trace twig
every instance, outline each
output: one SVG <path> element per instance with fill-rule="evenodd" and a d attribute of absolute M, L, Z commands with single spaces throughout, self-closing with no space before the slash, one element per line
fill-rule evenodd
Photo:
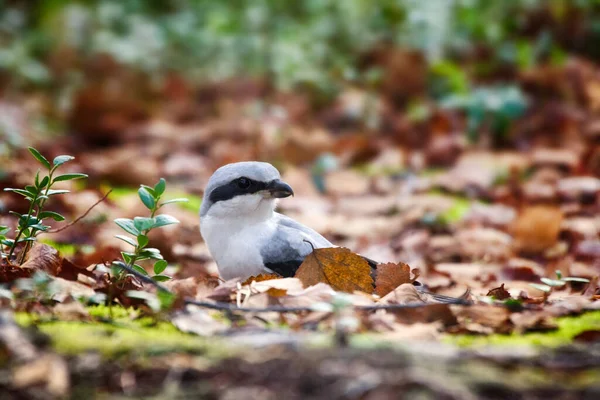
<path fill-rule="evenodd" d="M 290 312 L 306 312 L 317 311 L 317 309 L 309 306 L 303 307 L 270 306 L 268 307 L 246 307 L 224 302 L 212 302 L 200 301 L 190 298 L 185 298 L 184 303 L 210 309 L 232 312 L 236 311 L 241 312 L 263 313 L 270 312 L 277 312 L 281 313 Z M 413 309 L 418 309 L 437 304 L 446 304 L 444 303 L 412 303 L 408 304 L 390 304 L 368 305 L 352 306 L 353 310 L 362 311 L 390 310 Z M 114 263 L 133 275 L 143 282 L 150 284 L 158 289 L 158 290 L 173 294 L 168 288 L 158 282 L 154 281 L 151 277 L 143 275 L 122 262 L 118 261 Z M 469 300 L 457 299 L 461 300 L 453 305 L 472 306 L 475 304 Z M 489 304 L 493 307 L 508 307 L 504 304 Z M 524 304 L 522 309 L 533 309 L 530 305 Z"/>
<path fill-rule="evenodd" d="M 60 228 L 47 231 L 44 233 L 57 233 L 62 231 L 72 226 L 88 215 L 90 211 L 103 201 L 112 193 L 113 189 L 110 189 L 103 197 L 96 202 L 90 207 L 80 216 L 66 225 Z"/>

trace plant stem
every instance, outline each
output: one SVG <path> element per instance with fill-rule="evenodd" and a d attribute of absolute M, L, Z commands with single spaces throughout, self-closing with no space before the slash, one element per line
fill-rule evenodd
<path fill-rule="evenodd" d="M 49 171 L 48 180 L 48 184 L 46 185 L 46 189 L 43 195 L 45 197 L 37 204 L 37 208 L 36 215 L 39 215 L 42 210 L 45 203 L 48 198 L 48 193 L 52 184 L 52 177 L 54 170 L 54 168 Z M 31 243 L 27 242 L 20 256 L 19 264 L 23 263 L 31 245 Z M 34 208 L 37 198 L 36 194 L 36 198 L 32 201 L 28 215 L 29 217 L 33 211 L 33 206 Z M 34 228 L 31 229 L 30 237 L 35 237 L 35 236 L 39 230 Z"/>
<path fill-rule="evenodd" d="M 9 262 L 12 257 L 19 240 L 22 235 L 24 231 L 27 227 L 25 226 L 21 226 L 15 238 L 8 255 L 8 258 Z M 38 198 L 38 193 L 36 193 L 36 196 L 31 200 L 29 209 L 27 215 L 28 219 L 30 217 L 33 211 L 33 209 Z"/>

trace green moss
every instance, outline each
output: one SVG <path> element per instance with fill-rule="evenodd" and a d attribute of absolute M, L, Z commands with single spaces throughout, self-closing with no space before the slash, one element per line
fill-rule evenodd
<path fill-rule="evenodd" d="M 469 199 L 462 197 L 454 197 L 454 202 L 452 206 L 447 210 L 440 215 L 441 220 L 448 225 L 456 223 L 462 220 L 470 209 L 473 202 Z"/>
<path fill-rule="evenodd" d="M 68 243 L 64 243 L 56 242 L 52 240 L 43 238 L 39 240 L 42 244 L 43 243 L 53 247 L 59 251 L 62 255 L 67 257 L 72 256 L 79 250 L 85 253 L 90 253 L 94 251 L 94 246 L 88 245 L 80 245 Z"/>
<path fill-rule="evenodd" d="M 600 311 L 593 311 L 577 316 L 573 316 L 557 318 L 558 329 L 548 332 L 535 332 L 523 334 L 514 333 L 509 335 L 496 334 L 487 336 L 469 335 L 448 335 L 444 341 L 466 347 L 492 345 L 505 345 L 516 346 L 521 345 L 553 347 L 572 343 L 574 337 L 583 332 L 589 330 L 600 330 Z"/>
<path fill-rule="evenodd" d="M 89 351 L 97 352 L 108 358 L 134 355 L 149 356 L 177 352 L 196 353 L 216 358 L 221 358 L 229 354 L 227 350 L 218 338 L 205 338 L 181 332 L 169 322 L 159 321 L 149 317 L 134 319 L 138 312 L 120 307 L 113 307 L 111 320 L 109 307 L 103 306 L 95 306 L 87 308 L 93 321 L 64 321 L 41 318 L 33 314 L 17 313 L 14 319 L 22 326 L 29 326 L 34 325 L 42 332 L 48 335 L 51 339 L 53 348 L 60 353 L 71 355 L 78 354 Z"/>

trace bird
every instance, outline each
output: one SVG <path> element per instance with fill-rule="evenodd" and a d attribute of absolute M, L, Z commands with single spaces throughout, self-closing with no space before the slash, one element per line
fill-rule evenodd
<path fill-rule="evenodd" d="M 200 211 L 200 231 L 203 238 L 222 278 L 228 280 L 236 278 L 244 279 L 262 274 L 275 274 L 285 277 L 293 277 L 305 258 L 315 249 L 337 247 L 319 233 L 289 217 L 275 211 L 279 200 L 294 195 L 292 187 L 283 181 L 278 170 L 270 163 L 254 161 L 248 161 L 227 164 L 217 169 L 209 179 L 203 195 Z M 437 302 L 456 303 L 459 299 L 435 294 L 431 294 Z M 376 270 L 378 262 L 364 257 L 372 269 Z M 417 281 L 417 289 L 424 291 Z"/>

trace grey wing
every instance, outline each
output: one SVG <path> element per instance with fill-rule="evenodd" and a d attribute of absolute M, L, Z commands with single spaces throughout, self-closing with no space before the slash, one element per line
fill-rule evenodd
<path fill-rule="evenodd" d="M 319 248 L 336 247 L 326 239 L 320 234 L 307 226 L 300 223 L 291 218 L 281 214 L 275 213 L 276 218 L 279 225 L 293 229 L 301 232 L 306 235 L 306 240 L 309 240 L 315 248 Z"/>
<path fill-rule="evenodd" d="M 334 247 L 329 241 L 315 231 L 297 222 L 290 218 L 276 213 L 277 223 L 277 227 L 274 234 L 261 251 L 264 265 L 271 270 L 285 277 L 292 277 L 302 263 L 305 257 L 312 252 L 313 248 Z"/>

